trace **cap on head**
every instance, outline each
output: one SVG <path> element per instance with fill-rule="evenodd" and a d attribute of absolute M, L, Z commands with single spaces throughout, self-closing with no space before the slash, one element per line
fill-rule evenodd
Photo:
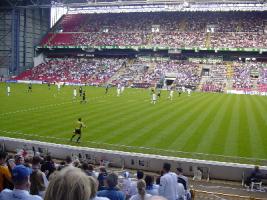
<path fill-rule="evenodd" d="M 23 165 L 18 165 L 14 167 L 12 171 L 12 178 L 14 182 L 20 182 L 26 179 L 32 172 L 32 170 L 31 169 L 26 167 Z"/>

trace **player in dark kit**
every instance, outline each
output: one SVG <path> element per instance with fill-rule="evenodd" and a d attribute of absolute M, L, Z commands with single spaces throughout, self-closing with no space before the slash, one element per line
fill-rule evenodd
<path fill-rule="evenodd" d="M 182 92 L 181 88 L 179 88 L 178 91 L 179 97 L 180 97 Z"/>
<path fill-rule="evenodd" d="M 32 92 L 32 85 L 33 84 L 29 83 L 28 88 L 28 92 Z"/>
<path fill-rule="evenodd" d="M 161 93 L 160 89 L 157 94 L 158 98 L 160 98 L 161 94 Z"/>
<path fill-rule="evenodd" d="M 48 88 L 50 91 L 51 84 L 50 86 L 50 82 L 48 82 Z"/>
<path fill-rule="evenodd" d="M 82 128 L 85 128 L 86 127 L 84 123 L 83 123 L 81 118 L 78 118 L 78 121 L 76 122 L 77 124 L 76 123 L 76 128 L 74 129 L 73 134 L 70 140 L 71 142 L 73 139 L 77 134 L 78 137 L 76 141 L 78 143 L 81 137 L 82 132 Z"/>
<path fill-rule="evenodd" d="M 79 90 L 79 91 L 80 97 L 81 97 L 83 93 L 82 87 L 80 85 Z"/>
<path fill-rule="evenodd" d="M 105 94 L 107 94 L 108 93 L 109 85 L 108 83 L 105 88 Z"/>
<path fill-rule="evenodd" d="M 86 95 L 85 91 L 83 91 L 82 96 L 81 104 L 82 103 L 86 103 L 87 102 L 86 97 Z"/>

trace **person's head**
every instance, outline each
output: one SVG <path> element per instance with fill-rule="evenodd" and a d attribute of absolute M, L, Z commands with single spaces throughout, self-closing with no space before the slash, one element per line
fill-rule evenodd
<path fill-rule="evenodd" d="M 91 171 L 93 171 L 94 170 L 94 166 L 91 164 L 88 165 L 88 170 Z"/>
<path fill-rule="evenodd" d="M 259 171 L 259 166 L 256 165 L 254 168 L 255 171 Z"/>
<path fill-rule="evenodd" d="M 81 163 L 80 163 L 79 159 L 75 159 L 73 162 L 73 166 L 78 167 L 80 167 Z"/>
<path fill-rule="evenodd" d="M 106 179 L 107 186 L 110 188 L 113 188 L 117 186 L 118 182 L 118 178 L 117 174 L 113 173 L 112 173 L 108 175 Z"/>
<path fill-rule="evenodd" d="M 137 187 L 138 193 L 141 197 L 143 200 L 146 193 L 146 189 L 145 191 L 146 187 L 146 184 L 144 180 L 138 180 L 137 183 Z"/>
<path fill-rule="evenodd" d="M 103 166 L 99 167 L 100 174 L 101 173 L 106 173 L 107 172 L 105 167 Z"/>
<path fill-rule="evenodd" d="M 80 118 L 78 118 L 78 121 L 82 121 L 82 119 Z"/>
<path fill-rule="evenodd" d="M 45 161 L 50 162 L 52 162 L 52 158 L 51 155 L 47 155 L 45 158 Z"/>
<path fill-rule="evenodd" d="M 171 168 L 171 164 L 169 163 L 164 163 L 163 166 L 163 170 L 166 174 L 167 173 L 169 172 Z"/>
<path fill-rule="evenodd" d="M 22 155 L 16 154 L 18 155 L 14 155 L 16 156 L 14 157 L 16 165 L 23 165 L 24 163 L 24 157 Z"/>
<path fill-rule="evenodd" d="M 56 174 L 54 178 L 50 181 L 47 189 L 45 195 L 44 200 L 74 200 L 72 199 L 79 200 L 86 200 L 90 199 L 91 193 L 91 186 L 90 188 L 91 183 L 90 180 L 87 175 L 80 170 L 80 169 L 70 166 L 68 166 Z"/>
<path fill-rule="evenodd" d="M 0 151 L 0 164 L 4 164 L 6 160 L 7 154 L 5 151 Z"/>
<path fill-rule="evenodd" d="M 83 170 L 88 170 L 89 168 L 88 163 L 86 162 L 82 162 L 81 165 L 80 169 L 81 168 Z"/>
<path fill-rule="evenodd" d="M 14 186 L 16 189 L 27 190 L 30 188 L 30 182 L 29 177 L 30 179 L 30 173 L 31 175 L 32 171 L 30 168 L 26 167 L 23 165 L 16 165 L 12 170 L 12 179 Z"/>
<path fill-rule="evenodd" d="M 154 182 L 154 177 L 150 175 L 146 175 L 145 180 L 147 186 L 152 186 Z"/>
<path fill-rule="evenodd" d="M 66 162 L 66 164 L 71 164 L 72 162 L 72 158 L 69 156 L 67 156 L 65 160 Z"/>
<path fill-rule="evenodd" d="M 137 178 L 138 180 L 143 179 L 144 175 L 143 171 L 138 170 L 137 173 Z"/>
<path fill-rule="evenodd" d="M 183 173 L 183 169 L 179 167 L 177 169 L 177 173 L 178 175 Z"/>

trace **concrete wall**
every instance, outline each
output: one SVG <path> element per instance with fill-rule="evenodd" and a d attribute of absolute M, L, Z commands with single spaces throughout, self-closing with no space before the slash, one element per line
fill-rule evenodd
<path fill-rule="evenodd" d="M 36 141 L 31 141 L 20 139 L 15 139 L 4 137 L 0 137 L 0 142 L 5 144 L 6 149 L 9 151 L 16 151 L 16 149 L 21 149 L 25 147 L 28 149 L 34 148 L 37 152 L 40 147 L 42 151 L 48 151 L 53 157 L 61 159 L 65 159 L 67 155 L 73 156 L 77 156 L 83 159 L 85 159 L 92 163 L 97 164 L 102 160 L 106 160 L 110 162 L 112 166 L 117 167 L 122 167 L 130 169 L 140 169 L 149 171 L 154 172 L 159 172 L 161 169 L 164 162 L 169 162 L 172 166 L 172 170 L 175 171 L 177 167 L 183 168 L 185 175 L 189 176 L 193 176 L 193 169 L 197 167 L 201 167 L 204 172 L 204 178 L 207 178 L 209 171 L 209 179 L 218 179 L 236 181 L 242 182 L 243 174 L 247 175 L 252 170 L 254 166 L 250 165 L 234 163 L 219 162 L 202 160 L 180 158 L 136 153 L 128 152 L 123 152 L 119 151 L 98 149 L 83 147 L 76 147 L 68 145 L 56 144 L 42 142 Z M 263 173 L 267 174 L 267 167 L 262 166 L 261 169 Z"/>
<path fill-rule="evenodd" d="M 38 45 L 42 38 L 47 32 L 50 26 L 50 9 L 29 8 L 21 9 L 23 8 L 14 10 L 10 9 L 6 10 L 2 9 L 0 11 L 0 69 L 0 77 L 3 73 L 6 77 L 8 74 L 15 75 L 23 71 L 28 68 L 33 67 L 33 59 L 35 55 L 35 46 Z"/>

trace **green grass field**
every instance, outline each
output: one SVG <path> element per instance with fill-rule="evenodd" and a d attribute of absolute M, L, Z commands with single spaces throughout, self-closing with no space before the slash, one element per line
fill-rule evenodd
<path fill-rule="evenodd" d="M 69 142 L 77 118 L 81 116 L 87 127 L 83 132 L 82 140 L 79 146 L 84 146 L 137 152 L 205 159 L 244 162 L 256 162 L 261 159 L 267 159 L 267 98 L 259 96 L 231 95 L 221 94 L 194 93 L 189 97 L 184 93 L 180 98 L 176 92 L 173 101 L 167 100 L 168 92 L 163 90 L 161 98 L 155 106 L 150 103 L 150 91 L 146 89 L 126 89 L 122 96 L 116 97 L 115 88 L 110 89 L 108 95 L 104 95 L 105 88 L 85 87 L 89 102 L 85 104 L 72 100 L 73 87 L 65 86 L 59 93 L 54 85 L 49 91 L 47 85 L 33 85 L 33 93 L 27 93 L 27 85 L 21 84 L 11 84 L 11 97 L 6 95 L 6 84 L 0 84 L 0 135 L 4 136 L 37 140 L 66 144 L 78 145 L 74 142 Z"/>

